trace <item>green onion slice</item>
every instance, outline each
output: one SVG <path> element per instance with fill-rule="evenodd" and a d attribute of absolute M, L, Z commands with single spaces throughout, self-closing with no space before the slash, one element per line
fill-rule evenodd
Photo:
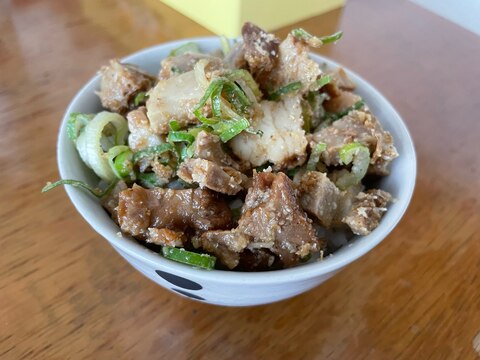
<path fill-rule="evenodd" d="M 346 145 L 341 148 L 339 154 L 341 164 L 347 165 L 352 163 L 351 171 L 337 179 L 336 184 L 339 189 L 344 190 L 353 185 L 360 183 L 367 171 L 370 161 L 370 153 L 368 148 L 364 145 L 355 142 Z"/>
<path fill-rule="evenodd" d="M 135 107 L 141 106 L 139 105 L 145 104 L 145 103 L 148 98 L 148 94 L 147 96 L 146 92 L 139 92 L 135 97 L 133 102 Z"/>
<path fill-rule="evenodd" d="M 161 187 L 165 186 L 168 182 L 168 180 L 163 179 L 159 178 L 154 172 L 143 173 L 139 172 L 136 175 L 136 180 L 143 187 L 151 189 L 157 187 Z"/>
<path fill-rule="evenodd" d="M 232 81 L 235 81 L 242 80 L 249 86 L 253 93 L 256 97 L 260 97 L 262 96 L 262 92 L 260 90 L 258 85 L 250 73 L 250 72 L 244 69 L 235 69 L 225 74 L 225 77 Z"/>
<path fill-rule="evenodd" d="M 185 142 L 189 144 L 191 144 L 195 141 L 195 137 L 187 132 L 188 131 L 170 131 L 168 134 L 167 141 L 171 143 L 178 142 Z"/>
<path fill-rule="evenodd" d="M 340 112 L 336 113 L 326 113 L 323 118 L 324 120 L 331 121 L 329 122 L 335 121 L 347 115 L 352 111 L 361 109 L 365 104 L 363 100 L 362 99 L 358 101 L 353 105 Z"/>
<path fill-rule="evenodd" d="M 311 171 L 315 170 L 317 165 L 320 160 L 321 153 L 326 150 L 326 144 L 324 143 L 318 143 L 312 150 L 311 154 L 306 166 L 307 170 Z"/>
<path fill-rule="evenodd" d="M 75 143 L 78 137 L 88 123 L 90 121 L 94 118 L 95 114 L 87 114 L 76 112 L 70 114 L 68 119 L 67 126 L 67 134 L 70 139 Z"/>
<path fill-rule="evenodd" d="M 220 137 L 222 142 L 226 142 L 230 140 L 234 137 L 241 133 L 242 131 L 247 129 L 250 125 L 249 121 L 243 117 L 238 119 L 228 120 L 221 121 L 212 126 L 213 132 Z"/>
<path fill-rule="evenodd" d="M 133 156 L 132 152 L 128 146 L 124 145 L 115 146 L 110 148 L 107 154 L 108 161 L 112 170 L 116 176 L 120 179 L 126 180 L 131 178 L 133 173 L 133 164 L 132 160 Z"/>
<path fill-rule="evenodd" d="M 169 126 L 173 131 L 177 131 L 181 130 L 181 127 L 177 120 L 172 120 L 171 122 L 170 120 Z"/>
<path fill-rule="evenodd" d="M 302 88 L 302 84 L 300 81 L 296 81 L 286 85 L 269 94 L 268 98 L 271 100 L 276 101 L 280 99 L 283 95 L 300 90 Z"/>
<path fill-rule="evenodd" d="M 146 158 L 150 158 L 150 159 L 160 155 L 168 151 L 169 151 L 175 154 L 175 149 L 173 145 L 169 143 L 162 143 L 162 144 L 150 147 L 147 148 L 139 151 L 134 154 L 132 159 L 133 163 L 137 163 L 141 160 Z"/>
<path fill-rule="evenodd" d="M 243 91 L 235 82 L 227 80 L 224 84 L 223 87 L 226 100 L 233 105 L 236 111 L 241 114 L 244 115 L 248 113 L 248 109 L 251 105 L 251 102 Z"/>
<path fill-rule="evenodd" d="M 184 54 L 188 52 L 199 53 L 200 51 L 199 47 L 196 43 L 192 42 L 188 42 L 175 49 L 170 52 L 169 56 L 176 56 Z"/>
<path fill-rule="evenodd" d="M 86 165 L 92 169 L 96 175 L 106 182 L 111 183 L 116 177 L 109 164 L 107 152 L 114 145 L 123 145 L 126 141 L 128 133 L 128 124 L 126 119 L 122 116 L 116 113 L 102 111 L 95 116 L 85 127 L 78 137 L 76 143 L 76 147 L 80 156 Z M 112 141 L 111 137 L 115 138 Z"/>
<path fill-rule="evenodd" d="M 311 90 L 318 90 L 322 88 L 324 86 L 331 82 L 332 79 L 330 75 L 326 74 L 321 77 L 321 78 L 316 80 L 314 84 L 312 85 Z"/>
<path fill-rule="evenodd" d="M 200 254 L 188 251 L 182 248 L 178 248 L 167 246 L 162 247 L 162 253 L 165 258 L 178 262 L 189 265 L 209 270 L 213 269 L 215 265 L 216 259 L 215 257 L 207 254 Z"/>
<path fill-rule="evenodd" d="M 315 47 L 319 47 L 325 44 L 332 43 L 338 41 L 342 37 L 343 33 L 341 30 L 333 34 L 321 37 L 317 37 L 309 33 L 305 30 L 301 28 L 292 29 L 291 33 L 296 39 L 304 41 L 306 43 L 310 46 Z"/>
<path fill-rule="evenodd" d="M 42 188 L 41 192 L 43 193 L 47 192 L 60 185 L 68 185 L 88 191 L 89 193 L 98 198 L 101 198 L 106 195 L 114 188 L 118 181 L 114 181 L 104 190 L 97 187 L 93 187 L 83 181 L 67 179 L 63 179 L 57 181 L 53 183 L 48 183 Z"/>

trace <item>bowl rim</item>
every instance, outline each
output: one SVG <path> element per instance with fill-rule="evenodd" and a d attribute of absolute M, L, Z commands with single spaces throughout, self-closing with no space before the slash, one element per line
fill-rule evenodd
<path fill-rule="evenodd" d="M 120 250 L 141 261 L 146 262 L 159 269 L 168 269 L 174 273 L 193 278 L 201 278 L 207 281 L 223 282 L 234 284 L 264 284 L 296 282 L 321 276 L 338 270 L 358 259 L 367 253 L 385 239 L 393 230 L 402 218 L 411 201 L 415 187 L 417 168 L 416 154 L 412 138 L 405 123 L 402 118 L 390 102 L 371 84 L 352 70 L 325 56 L 314 53 L 309 53 L 316 62 L 325 60 L 334 66 L 341 66 L 348 72 L 362 81 L 362 86 L 366 92 L 371 93 L 382 101 L 387 112 L 395 115 L 403 132 L 406 134 L 404 146 L 408 147 L 412 156 L 408 159 L 411 173 L 406 182 L 406 197 L 398 200 L 402 205 L 397 215 L 382 232 L 372 233 L 361 238 L 361 244 L 351 248 L 320 261 L 309 263 L 291 268 L 260 272 L 240 272 L 225 270 L 203 270 L 169 260 L 148 249 L 131 238 L 124 235 L 112 234 L 107 234 L 102 222 L 89 216 L 88 206 L 84 206 L 79 199 L 80 190 L 72 187 L 64 186 L 65 190 L 76 209 L 89 225 L 118 251 Z M 61 178 L 66 178 L 65 170 L 63 166 L 66 156 L 62 150 L 67 140 L 65 135 L 67 119 L 76 103 L 83 97 L 85 92 L 99 79 L 98 72 L 83 85 L 70 102 L 63 116 L 58 134 L 57 147 L 57 162 Z M 159 48 L 174 47 L 188 41 L 218 42 L 218 37 L 214 36 L 200 37 L 185 38 L 166 42 L 145 48 L 123 57 L 121 61 L 128 62 L 134 58 L 145 56 L 150 52 L 159 50 Z"/>

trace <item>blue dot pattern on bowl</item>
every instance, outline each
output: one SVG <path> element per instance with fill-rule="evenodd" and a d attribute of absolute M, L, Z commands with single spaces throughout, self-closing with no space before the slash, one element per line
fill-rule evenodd
<path fill-rule="evenodd" d="M 178 293 L 191 298 L 193 299 L 200 300 L 205 300 L 205 299 L 195 294 L 190 293 L 186 291 L 179 289 L 172 288 L 172 290 Z"/>
<path fill-rule="evenodd" d="M 185 289 L 192 290 L 201 290 L 203 287 L 199 284 L 195 282 L 185 278 L 166 272 L 159 270 L 155 270 L 158 275 L 164 279 L 172 284 Z"/>

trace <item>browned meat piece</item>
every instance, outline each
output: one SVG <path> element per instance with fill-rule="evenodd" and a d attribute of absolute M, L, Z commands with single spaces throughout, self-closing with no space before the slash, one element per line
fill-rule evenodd
<path fill-rule="evenodd" d="M 277 63 L 279 55 L 279 48 L 280 40 L 272 34 L 266 32 L 257 26 L 247 21 L 242 28 L 242 33 L 244 44 L 244 57 L 248 64 L 250 72 L 261 85 L 263 82 L 262 78 L 265 78 L 273 69 Z"/>
<path fill-rule="evenodd" d="M 300 197 L 300 201 L 302 208 L 310 214 L 315 216 L 319 220 L 320 224 L 327 228 L 331 228 L 336 223 L 341 221 L 341 216 L 338 220 L 339 204 L 342 198 L 342 193 L 328 177 L 324 173 L 313 171 L 308 171 L 301 176 L 294 178 L 299 185 Z"/>
<path fill-rule="evenodd" d="M 343 68 L 339 67 L 334 70 L 327 73 L 331 76 L 332 81 L 325 86 L 326 91 L 331 97 L 335 97 L 340 95 L 342 91 L 353 91 L 356 87 L 356 86 L 346 73 Z"/>
<path fill-rule="evenodd" d="M 104 208 L 109 212 L 112 218 L 116 223 L 118 218 L 117 212 L 117 208 L 119 201 L 119 196 L 120 192 L 128 188 L 124 181 L 119 181 L 115 186 L 110 193 L 101 199 L 101 203 Z"/>
<path fill-rule="evenodd" d="M 323 104 L 324 109 L 328 112 L 333 113 L 338 113 L 344 111 L 348 108 L 352 106 L 362 98 L 357 95 L 347 91 L 339 90 L 338 95 L 327 100 Z"/>
<path fill-rule="evenodd" d="M 254 238 L 253 242 L 249 244 L 249 248 L 266 248 L 278 255 L 283 263 L 287 266 L 291 266 L 297 263 L 298 259 L 304 257 L 313 252 L 320 250 L 320 244 L 317 238 L 311 221 L 300 207 L 292 181 L 283 173 L 254 172 L 253 186 L 249 189 L 237 230 Z"/>
<path fill-rule="evenodd" d="M 194 157 L 211 161 L 219 165 L 231 167 L 237 170 L 240 168 L 238 163 L 237 163 L 223 150 L 219 136 L 203 131 L 201 131 L 197 136 L 195 140 L 194 147 Z"/>
<path fill-rule="evenodd" d="M 247 248 L 240 255 L 239 263 L 237 267 L 238 270 L 247 271 L 263 271 L 271 269 L 275 262 L 275 257 L 269 250 L 263 249 L 253 249 L 251 250 Z"/>
<path fill-rule="evenodd" d="M 339 151 L 345 145 L 353 142 L 357 142 L 367 146 L 370 150 L 371 158 L 369 172 L 379 175 L 388 175 L 388 165 L 398 154 L 393 143 L 393 138 L 389 132 L 384 130 L 380 123 L 372 114 L 361 111 L 352 111 L 350 114 L 336 121 L 334 121 L 332 125 L 322 129 L 311 136 L 313 146 L 317 143 L 321 142 L 327 145 L 326 151 L 323 152 L 321 158 L 326 165 L 340 165 Z"/>
<path fill-rule="evenodd" d="M 342 67 L 338 67 L 333 71 L 328 73 L 330 74 L 333 81 L 338 88 L 345 91 L 353 91 L 356 87 L 355 83 L 350 79 Z"/>
<path fill-rule="evenodd" d="M 143 106 L 131 111 L 127 114 L 128 126 L 130 133 L 128 139 L 128 143 L 130 148 L 135 152 L 149 147 L 158 145 L 164 142 L 164 138 L 160 135 L 154 134 L 150 126 L 150 122 L 147 116 L 146 112 L 146 108 Z"/>
<path fill-rule="evenodd" d="M 234 268 L 239 264 L 240 254 L 246 247 L 251 240 L 250 237 L 234 230 L 229 231 L 208 231 L 204 233 L 194 241 L 194 246 L 201 247 L 206 251 L 213 254 L 218 257 L 221 262 L 230 269 Z"/>
<path fill-rule="evenodd" d="M 160 80 L 167 79 L 186 72 L 193 70 L 196 63 L 200 60 L 205 59 L 209 61 L 206 70 L 212 71 L 217 70 L 223 68 L 223 63 L 221 59 L 217 57 L 206 54 L 198 53 L 188 52 L 183 54 L 175 56 L 170 56 L 161 61 L 161 69 L 159 75 Z"/>
<path fill-rule="evenodd" d="M 323 173 L 315 171 L 308 171 L 304 173 L 298 173 L 293 180 L 298 184 L 298 189 L 300 192 L 300 204 L 305 211 L 316 218 L 322 226 L 329 229 L 342 224 L 342 219 L 350 210 L 354 197 L 364 188 L 361 184 L 351 187 L 346 191 L 340 191 L 332 181 Z"/>
<path fill-rule="evenodd" d="M 351 228 L 352 232 L 358 235 L 369 235 L 378 225 L 383 215 L 387 210 L 386 206 L 391 199 L 391 195 L 385 191 L 376 189 L 372 189 L 365 192 L 360 192 L 356 197 L 349 213 L 342 221 Z"/>
<path fill-rule="evenodd" d="M 146 241 L 148 243 L 152 243 L 157 245 L 179 247 L 183 247 L 187 239 L 184 233 L 179 231 L 175 231 L 165 228 L 160 229 L 156 228 L 148 228 L 148 231 Z"/>
<path fill-rule="evenodd" d="M 290 33 L 285 40 L 279 45 L 279 56 L 278 63 L 269 75 L 268 80 L 273 88 L 273 89 L 277 89 L 293 82 L 300 81 L 303 85 L 302 92 L 308 91 L 317 79 L 322 73 L 319 64 L 309 58 L 309 48 L 304 42 L 296 40 Z"/>
<path fill-rule="evenodd" d="M 136 185 L 119 193 L 118 220 L 122 231 L 143 240 L 148 237 L 148 228 L 167 228 L 171 230 L 182 231 L 190 230 L 203 231 L 217 229 L 227 229 L 231 223 L 231 212 L 226 202 L 209 190 L 197 189 L 189 189 L 179 190 L 156 188 L 149 190 Z"/>
<path fill-rule="evenodd" d="M 157 160 L 159 159 L 155 159 L 150 162 L 150 165 L 153 171 L 157 176 L 158 180 L 157 179 L 157 184 L 163 183 L 165 185 L 174 177 L 175 173 L 175 172 L 170 166 L 162 164 Z M 159 186 L 161 185 L 156 185 Z"/>
<path fill-rule="evenodd" d="M 136 94 L 143 91 L 148 91 L 154 84 L 155 78 L 150 75 L 145 73 L 138 68 L 132 65 L 122 64 L 117 60 L 111 60 L 109 65 L 102 67 L 100 71 L 101 79 L 100 91 L 97 93 L 100 98 L 103 107 L 114 112 L 121 113 L 125 113 L 128 109 L 131 102 Z"/>
<path fill-rule="evenodd" d="M 177 176 L 188 183 L 198 183 L 201 188 L 207 188 L 228 195 L 235 195 L 247 185 L 249 179 L 244 174 L 230 167 L 222 166 L 208 160 L 200 159 L 186 159 L 179 167 L 177 171 Z"/>

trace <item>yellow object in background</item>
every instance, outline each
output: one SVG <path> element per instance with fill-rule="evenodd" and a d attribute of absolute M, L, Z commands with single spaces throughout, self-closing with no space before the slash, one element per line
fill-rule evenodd
<path fill-rule="evenodd" d="M 296 0 L 292 1 L 288 0 L 160 0 L 164 3 L 185 15 L 215 33 L 229 37 L 237 37 L 244 22 L 250 21 L 263 28 L 268 31 L 276 29 L 296 22 L 311 17 L 315 16 L 342 6 L 345 0 Z"/>

